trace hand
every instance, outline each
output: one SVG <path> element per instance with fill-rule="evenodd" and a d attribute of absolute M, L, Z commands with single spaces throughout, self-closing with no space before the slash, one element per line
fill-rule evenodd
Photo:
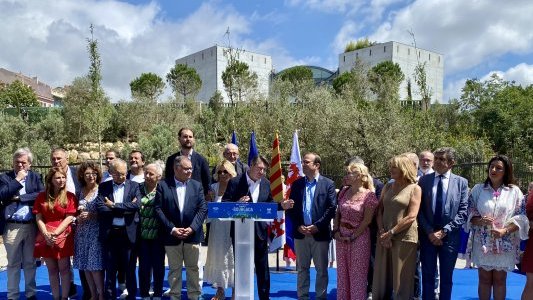
<path fill-rule="evenodd" d="M 48 246 L 51 246 L 55 244 L 56 237 L 52 234 L 54 233 L 46 232 L 44 234 L 45 240 Z"/>
<path fill-rule="evenodd" d="M 137 198 L 135 198 L 137 197 L 133 198 L 131 202 L 134 203 L 138 202 L 137 201 Z"/>
<path fill-rule="evenodd" d="M 379 236 L 379 241 L 381 244 L 381 245 L 385 246 L 385 244 L 387 244 L 391 242 L 392 234 L 390 231 L 388 231 L 381 233 Z"/>
<path fill-rule="evenodd" d="M 89 212 L 85 211 L 83 211 L 78 215 L 77 219 L 81 221 L 85 221 L 85 220 L 89 219 Z"/>
<path fill-rule="evenodd" d="M 286 210 L 290 209 L 294 207 L 294 200 L 290 199 L 288 199 L 281 202 L 282 209 Z"/>
<path fill-rule="evenodd" d="M 249 202 L 251 198 L 248 196 L 246 195 L 242 197 L 237 201 L 240 202 Z"/>
<path fill-rule="evenodd" d="M 175 227 L 171 230 L 171 235 L 174 237 L 179 238 L 180 234 L 180 229 Z"/>
<path fill-rule="evenodd" d="M 206 196 L 206 201 L 210 201 L 210 202 L 214 200 L 215 198 L 215 192 L 213 190 L 209 190 Z"/>
<path fill-rule="evenodd" d="M 105 197 L 105 205 L 109 208 L 113 208 L 114 206 L 114 202 L 113 202 L 107 197 Z"/>
<path fill-rule="evenodd" d="M 309 225 L 311 226 L 307 226 L 309 233 L 313 235 L 317 233 L 319 232 L 317 231 L 319 231 L 317 226 L 315 225 Z"/>
<path fill-rule="evenodd" d="M 439 231 L 428 234 L 428 237 L 431 243 L 435 246 L 442 246 L 442 241 L 441 239 L 445 236 L 442 236 L 443 233 L 440 229 Z"/>
<path fill-rule="evenodd" d="M 21 181 L 25 179 L 23 178 L 26 178 L 28 172 L 26 171 L 28 170 L 23 169 L 19 171 L 18 171 L 16 175 L 16 180 L 20 182 Z"/>
<path fill-rule="evenodd" d="M 20 201 L 20 196 L 18 195 L 16 195 L 12 197 L 11 200 L 11 201 L 16 202 Z"/>
<path fill-rule="evenodd" d="M 502 238 L 506 233 L 507 235 L 508 231 L 506 228 L 501 228 L 503 229 L 493 229 L 491 230 L 491 234 L 492 234 L 494 238 Z"/>
<path fill-rule="evenodd" d="M 300 233 L 305 235 L 310 234 L 306 226 L 302 225 L 298 227 L 298 232 L 300 232 Z"/>
<path fill-rule="evenodd" d="M 479 221 L 481 225 L 490 226 L 492 226 L 494 219 L 493 217 L 492 217 L 485 216 L 481 217 Z"/>

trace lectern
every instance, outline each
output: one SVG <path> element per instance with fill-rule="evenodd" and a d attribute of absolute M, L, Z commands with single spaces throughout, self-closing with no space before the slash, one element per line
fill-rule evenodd
<path fill-rule="evenodd" d="M 225 202 L 208 203 L 208 218 L 216 218 L 225 221 L 235 221 L 235 250 L 235 299 L 242 300 L 254 299 L 254 226 L 254 222 L 259 221 L 271 221 L 277 217 L 277 203 L 273 203 Z"/>

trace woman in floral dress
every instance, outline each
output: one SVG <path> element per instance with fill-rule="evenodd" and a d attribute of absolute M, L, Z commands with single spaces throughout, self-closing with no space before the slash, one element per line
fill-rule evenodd
<path fill-rule="evenodd" d="M 83 162 L 78 169 L 77 174 L 81 187 L 78 197 L 79 201 L 78 208 L 78 225 L 76 229 L 75 238 L 74 268 L 84 271 L 92 298 L 101 300 L 104 300 L 104 278 L 103 247 L 99 237 L 99 226 L 97 216 L 96 198 L 98 194 L 98 185 L 102 179 L 102 173 L 98 165 L 93 162 Z"/>
<path fill-rule="evenodd" d="M 518 259 L 520 240 L 528 238 L 529 222 L 525 214 L 522 191 L 514 184 L 512 163 L 508 157 L 499 155 L 491 159 L 488 166 L 488 176 L 484 183 L 475 185 L 471 192 L 469 199 L 469 213 L 468 222 L 464 225 L 473 233 L 472 254 L 473 263 L 478 267 L 479 284 L 478 289 L 478 295 L 481 300 L 490 299 L 492 293 L 495 300 L 506 298 L 506 283 L 507 271 L 512 271 Z"/>
<path fill-rule="evenodd" d="M 367 296 L 367 276 L 370 259 L 370 236 L 369 225 L 372 221 L 375 209 L 378 205 L 378 201 L 374 192 L 373 182 L 368 170 L 364 165 L 357 163 L 351 163 L 346 168 L 346 174 L 343 182 L 347 185 L 339 192 L 338 207 L 334 223 L 334 237 L 336 241 L 337 263 L 337 299 L 343 299 L 364 300 Z"/>

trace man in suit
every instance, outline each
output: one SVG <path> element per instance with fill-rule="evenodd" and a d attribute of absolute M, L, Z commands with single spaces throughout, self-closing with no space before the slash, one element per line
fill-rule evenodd
<path fill-rule="evenodd" d="M 174 176 L 160 181 L 157 187 L 154 204 L 157 215 L 161 222 L 160 233 L 164 243 L 169 265 L 168 282 L 171 288 L 168 293 L 172 300 L 181 300 L 182 266 L 185 265 L 186 273 L 187 297 L 194 300 L 201 299 L 201 287 L 199 283 L 199 270 L 198 265 L 200 253 L 200 244 L 203 239 L 203 229 L 202 225 L 207 215 L 207 208 L 203 188 L 200 182 L 192 179 L 193 165 L 190 159 L 186 156 L 175 156 L 172 168 Z"/>
<path fill-rule="evenodd" d="M 35 242 L 36 230 L 35 219 L 32 213 L 32 208 L 38 193 L 44 190 L 42 180 L 40 175 L 30 170 L 33 156 L 28 148 L 20 148 L 13 155 L 13 170 L 0 175 L 0 231 L 3 235 L 3 240 L 7 256 L 7 299 L 19 299 L 19 293 L 20 273 L 21 265 L 24 270 L 25 288 L 25 293 L 26 299 L 36 300 L 36 282 L 35 278 L 36 270 L 35 260 L 33 256 L 33 251 Z"/>
<path fill-rule="evenodd" d="M 134 252 L 137 234 L 137 229 L 139 218 L 138 212 L 140 207 L 141 195 L 138 183 L 126 179 L 127 173 L 127 165 L 125 161 L 117 158 L 109 165 L 109 170 L 113 180 L 100 184 L 97 198 L 98 214 L 100 226 L 100 237 L 104 246 L 104 256 L 106 268 L 106 298 L 111 299 L 116 299 L 116 282 L 117 270 L 121 267 L 126 270 L 126 288 L 128 292 L 126 299 L 135 299 L 137 287 L 136 280 L 136 261 Z"/>
<path fill-rule="evenodd" d="M 242 202 L 250 202 L 254 203 L 263 202 L 274 202 L 271 194 L 270 183 L 265 177 L 268 164 L 267 160 L 261 156 L 257 156 L 251 162 L 251 166 L 248 171 L 232 179 L 229 184 L 223 197 L 223 201 Z M 268 245 L 267 222 L 255 222 L 254 259 L 259 299 L 264 300 L 269 299 L 270 289 L 270 277 L 268 261 Z M 232 238 L 235 232 L 232 229 Z M 284 206 L 285 209 L 290 206 Z"/>
<path fill-rule="evenodd" d="M 432 173 L 434 172 L 433 167 L 434 159 L 434 155 L 432 152 L 425 150 L 427 151 L 424 151 L 420 152 L 419 156 L 420 166 L 419 164 L 419 169 L 422 173 L 423 175 L 427 175 Z"/>
<path fill-rule="evenodd" d="M 205 158 L 200 154 L 193 150 L 195 142 L 193 131 L 188 128 L 181 128 L 178 133 L 181 150 L 168 157 L 165 166 L 165 178 L 170 179 L 174 178 L 174 160 L 176 156 L 184 156 L 188 157 L 192 164 L 192 176 L 191 178 L 201 183 L 204 192 L 204 196 L 208 194 L 210 183 L 209 164 Z"/>
<path fill-rule="evenodd" d="M 234 144 L 230 143 L 228 143 L 225 147 L 223 153 L 223 157 L 234 165 L 236 173 L 237 173 L 237 177 L 243 174 L 248 170 L 248 166 L 242 163 L 239 158 L 240 157 L 239 150 L 238 146 Z M 216 170 L 216 166 L 212 170 L 211 174 L 212 178 Z M 215 182 L 214 178 L 212 181 Z"/>
<path fill-rule="evenodd" d="M 293 236 L 295 240 L 295 248 L 297 260 L 297 289 L 298 299 L 309 299 L 310 276 L 309 269 L 312 258 L 317 272 L 315 285 L 316 299 L 327 299 L 328 273 L 328 249 L 332 236 L 330 223 L 335 214 L 336 208 L 336 195 L 333 181 L 320 175 L 320 168 L 321 160 L 317 153 L 307 153 L 304 157 L 302 163 L 303 172 L 305 176 L 295 181 L 291 187 L 290 200 L 294 201 L 294 206 L 286 211 L 286 216 L 291 219 L 293 226 Z"/>
<path fill-rule="evenodd" d="M 435 285 L 434 277 L 438 258 L 440 267 L 440 294 L 439 299 L 451 299 L 452 283 L 452 277 L 460 244 L 460 227 L 467 221 L 468 193 L 468 183 L 466 179 L 452 173 L 451 170 L 455 163 L 455 152 L 453 148 L 446 147 L 438 149 L 434 152 L 434 168 L 435 172 L 421 177 L 418 183 L 422 190 L 422 196 L 420 210 L 418 215 L 420 248 L 424 250 L 419 253 L 422 266 L 422 299 L 435 299 L 434 289 Z"/>

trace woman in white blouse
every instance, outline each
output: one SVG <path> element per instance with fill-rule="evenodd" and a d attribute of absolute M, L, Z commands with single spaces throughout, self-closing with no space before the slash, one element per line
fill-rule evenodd
<path fill-rule="evenodd" d="M 234 258 L 232 242 L 230 234 L 231 222 L 227 221 L 221 221 L 217 219 L 207 219 L 211 223 L 208 244 L 208 250 L 204 274 L 205 280 L 211 283 L 213 287 L 218 290 L 212 300 L 218 300 L 225 299 L 225 289 L 234 286 Z M 225 192 L 230 179 L 237 175 L 233 164 L 226 160 L 224 160 L 217 165 L 213 178 L 218 181 L 210 186 L 210 199 L 215 202 L 221 202 L 223 196 Z"/>
<path fill-rule="evenodd" d="M 488 176 L 484 183 L 475 185 L 471 192 L 469 199 L 469 218 L 465 226 L 473 232 L 472 255 L 473 262 L 478 268 L 479 283 L 478 288 L 478 295 L 480 299 L 490 299 L 492 293 L 495 300 L 506 298 L 506 283 L 507 271 L 512 271 L 518 259 L 520 239 L 528 239 L 529 222 L 525 214 L 522 191 L 514 184 L 512 163 L 509 158 L 503 155 L 497 155 L 490 160 L 488 168 Z"/>

